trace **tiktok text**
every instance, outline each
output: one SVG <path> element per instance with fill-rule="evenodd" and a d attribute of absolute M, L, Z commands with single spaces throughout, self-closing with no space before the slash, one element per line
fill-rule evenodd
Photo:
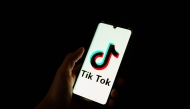
<path fill-rule="evenodd" d="M 105 79 L 101 76 L 100 75 L 96 75 L 96 82 L 98 82 L 102 84 L 104 84 L 110 86 L 110 82 L 112 81 L 109 81 L 109 78 Z M 86 78 L 90 80 L 94 80 L 92 79 L 93 77 L 93 75 L 91 74 L 92 73 L 84 70 L 81 71 L 83 71 L 82 76 L 82 77 Z"/>

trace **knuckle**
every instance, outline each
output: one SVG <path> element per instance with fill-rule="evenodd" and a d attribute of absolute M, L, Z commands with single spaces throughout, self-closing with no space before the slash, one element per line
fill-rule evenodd
<path fill-rule="evenodd" d="M 72 53 L 68 53 L 67 56 L 71 56 Z"/>
<path fill-rule="evenodd" d="M 68 53 L 66 56 L 66 58 L 71 58 L 72 57 L 72 53 Z"/>

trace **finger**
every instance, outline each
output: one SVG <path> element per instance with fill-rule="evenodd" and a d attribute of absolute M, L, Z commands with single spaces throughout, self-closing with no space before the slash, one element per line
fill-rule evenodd
<path fill-rule="evenodd" d="M 75 81 L 77 73 L 79 73 L 80 68 L 82 64 L 77 65 L 74 69 L 73 68 L 72 75 Z"/>
<path fill-rule="evenodd" d="M 112 108 L 115 106 L 115 101 L 112 99 L 110 99 L 108 103 L 108 105 L 111 109 Z"/>
<path fill-rule="evenodd" d="M 124 79 L 123 79 L 120 77 L 118 77 L 117 81 L 117 85 L 120 86 L 124 86 L 125 82 Z"/>
<path fill-rule="evenodd" d="M 70 76 L 71 74 L 75 64 L 82 56 L 84 52 L 84 48 L 82 47 L 81 46 L 78 50 L 72 53 L 69 53 L 66 57 L 61 65 L 58 70 L 58 72 L 61 72 L 68 73 Z"/>
<path fill-rule="evenodd" d="M 114 88 L 111 92 L 111 97 L 116 98 L 118 97 L 118 91 L 115 89 Z"/>

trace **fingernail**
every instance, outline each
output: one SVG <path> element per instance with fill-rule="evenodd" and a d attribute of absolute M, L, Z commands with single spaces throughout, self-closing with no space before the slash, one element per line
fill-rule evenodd
<path fill-rule="evenodd" d="M 78 48 L 76 52 L 77 52 L 83 49 L 83 47 L 79 47 L 81 48 Z"/>

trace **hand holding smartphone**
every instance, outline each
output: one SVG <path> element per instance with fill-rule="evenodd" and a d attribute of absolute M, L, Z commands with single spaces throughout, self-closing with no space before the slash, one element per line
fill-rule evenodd
<path fill-rule="evenodd" d="M 88 51 L 82 66 L 79 72 L 79 74 L 74 86 L 73 91 L 74 95 L 79 97 L 87 99 L 95 103 L 100 105 L 104 105 L 106 104 L 113 85 L 120 65 L 127 46 L 129 39 L 131 35 L 131 31 L 130 30 L 119 27 L 114 28 L 113 25 L 111 25 L 103 23 L 99 23 Z"/>

